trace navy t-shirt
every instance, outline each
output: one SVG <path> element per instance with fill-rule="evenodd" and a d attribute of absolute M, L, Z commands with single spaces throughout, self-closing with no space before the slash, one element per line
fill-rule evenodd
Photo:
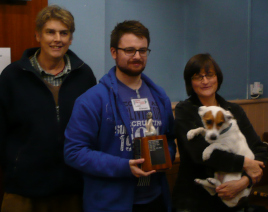
<path fill-rule="evenodd" d="M 130 136 L 132 140 L 131 141 L 131 145 L 133 138 L 139 137 L 145 137 L 146 125 L 145 127 L 146 116 L 148 112 L 152 112 L 153 116 L 153 125 L 158 133 L 159 134 L 162 124 L 161 118 L 160 111 L 157 104 L 154 99 L 147 84 L 143 80 L 141 87 L 137 90 L 141 98 L 147 98 L 150 106 L 150 110 L 142 111 L 134 111 L 132 104 L 131 99 L 138 99 L 137 92 L 124 84 L 117 79 L 118 85 L 118 90 L 119 96 L 125 105 L 127 109 L 131 124 L 132 135 Z M 145 177 L 137 178 L 137 185 L 135 191 L 135 195 L 134 204 L 145 204 L 150 202 L 161 194 L 161 185 L 160 178 L 156 172 L 149 177 Z M 132 148 L 128 147 L 127 151 L 132 150 Z"/>

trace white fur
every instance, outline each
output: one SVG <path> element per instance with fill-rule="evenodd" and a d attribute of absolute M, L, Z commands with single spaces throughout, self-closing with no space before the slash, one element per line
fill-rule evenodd
<path fill-rule="evenodd" d="M 208 111 L 212 111 L 214 118 L 218 111 L 223 111 L 225 121 L 223 125 L 218 129 L 214 125 L 212 129 L 206 129 L 201 127 L 196 129 L 191 130 L 186 134 L 189 141 L 196 135 L 201 134 L 205 136 L 205 140 L 210 144 L 203 152 L 203 159 L 204 161 L 209 159 L 213 151 L 216 149 L 233 153 L 238 155 L 242 155 L 254 160 L 254 155 L 249 148 L 244 135 L 240 131 L 236 121 L 231 113 L 227 111 L 220 107 L 214 106 L 207 107 L 202 105 L 199 109 L 199 114 L 202 118 Z M 237 180 L 241 179 L 241 172 L 233 173 L 215 172 L 214 178 L 200 179 L 195 179 L 195 182 L 202 185 L 212 196 L 216 194 L 215 188 L 223 183 L 228 181 Z M 237 196 L 230 200 L 222 200 L 227 206 L 232 207 L 236 206 L 238 202 L 242 197 L 246 197 L 250 194 L 251 188 L 246 188 L 237 195 Z M 220 135 L 220 132 L 229 127 L 231 123 L 232 124 L 231 128 L 226 132 Z M 207 124 L 203 121 L 204 127 Z M 215 140 L 210 138 L 216 137 Z"/>

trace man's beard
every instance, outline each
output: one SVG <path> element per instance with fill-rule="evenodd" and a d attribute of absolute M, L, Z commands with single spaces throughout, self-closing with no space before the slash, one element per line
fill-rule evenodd
<path fill-rule="evenodd" d="M 116 64 L 119 70 L 129 76 L 138 76 L 144 71 L 145 67 L 145 66 L 139 70 L 135 71 L 131 70 L 132 69 L 125 68 L 119 65 L 117 61 L 117 64 Z"/>

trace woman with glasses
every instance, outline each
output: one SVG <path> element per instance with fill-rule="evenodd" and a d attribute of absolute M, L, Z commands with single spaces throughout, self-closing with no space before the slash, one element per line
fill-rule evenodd
<path fill-rule="evenodd" d="M 213 58 L 208 54 L 199 54 L 192 57 L 187 63 L 184 72 L 184 78 L 186 86 L 186 90 L 189 98 L 177 104 L 175 110 L 175 129 L 180 157 L 180 165 L 177 180 L 173 192 L 173 204 L 174 212 L 190 211 L 191 212 L 215 212 L 244 211 L 245 201 L 238 206 L 233 208 L 229 208 L 223 203 L 219 197 L 226 199 L 230 199 L 237 195 L 239 192 L 257 182 L 261 179 L 263 162 L 267 162 L 267 148 L 257 135 L 243 110 L 239 105 L 228 102 L 219 95 L 217 93 L 223 81 L 223 76 L 220 68 Z M 198 113 L 198 107 L 203 106 L 219 106 L 231 112 L 238 123 L 240 129 L 245 136 L 249 145 L 255 156 L 255 160 L 223 151 L 215 150 L 211 155 L 210 159 L 203 161 L 202 154 L 205 148 L 209 145 L 201 135 L 195 137 L 190 141 L 188 141 L 186 135 L 189 130 L 204 126 Z M 202 186 L 195 183 L 194 179 L 198 178 L 203 179 L 214 176 L 214 171 L 233 172 L 243 172 L 242 178 L 237 181 L 231 181 L 223 184 L 216 188 L 217 195 L 211 196 Z"/>

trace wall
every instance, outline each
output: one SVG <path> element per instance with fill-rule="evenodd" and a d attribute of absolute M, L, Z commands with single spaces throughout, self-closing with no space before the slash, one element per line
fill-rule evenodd
<path fill-rule="evenodd" d="M 185 15 L 186 20 L 185 23 L 186 40 L 185 53 L 187 59 L 194 55 L 200 53 L 210 53 L 222 69 L 224 80 L 220 92 L 226 99 L 242 99 L 246 98 L 247 72 L 248 38 L 248 5 L 246 0 L 226 0 L 222 1 L 204 0 L 184 0 L 186 14 Z"/>
<path fill-rule="evenodd" d="M 183 42 L 184 38 L 183 19 L 183 5 L 182 1 L 172 0 L 167 1 L 163 0 L 111 0 L 106 0 L 106 27 L 105 42 L 106 58 L 105 63 L 106 71 L 108 71 L 114 64 L 109 52 L 110 38 L 110 34 L 116 23 L 133 19 L 141 21 L 149 29 L 151 40 L 150 46 L 151 52 L 148 59 L 147 66 L 144 73 L 150 76 L 156 83 L 164 88 L 170 97 L 171 101 L 175 101 L 179 95 L 184 95 L 185 91 L 181 76 L 182 76 L 182 70 L 184 65 L 183 56 Z"/>
<path fill-rule="evenodd" d="M 105 65 L 105 29 L 105 0 L 48 0 L 49 5 L 52 4 L 57 4 L 65 8 L 71 12 L 75 18 L 76 30 L 74 33 L 74 39 L 70 49 L 74 51 L 83 61 L 90 65 L 97 79 L 99 79 L 104 75 Z"/>
<path fill-rule="evenodd" d="M 222 0 L 218 1 L 212 0 L 135 0 L 79 0 L 75 1 L 67 0 L 48 0 L 49 4 L 56 3 L 64 6 L 74 14 L 77 26 L 75 34 L 75 39 L 71 48 L 91 66 L 98 79 L 111 68 L 114 64 L 109 51 L 109 36 L 116 23 L 128 19 L 138 19 L 151 31 L 151 47 L 152 51 L 148 59 L 148 63 L 145 73 L 151 77 L 155 82 L 164 88 L 172 101 L 180 101 L 187 97 L 184 86 L 183 71 L 185 64 L 194 54 L 208 52 L 213 56 L 220 66 L 224 75 L 224 82 L 219 93 L 228 100 L 235 99 L 244 99 L 248 97 L 248 84 L 260 80 L 264 85 L 264 97 L 268 97 L 268 86 L 263 79 L 267 76 L 266 69 L 267 65 L 266 54 L 266 47 L 268 42 L 267 27 L 263 27 L 268 23 L 268 1 L 264 0 Z"/>
<path fill-rule="evenodd" d="M 249 76 L 251 84 L 255 81 L 261 81 L 264 85 L 264 97 L 268 97 L 268 85 L 267 81 L 268 77 L 268 62 L 267 55 L 268 49 L 267 51 L 268 43 L 268 26 L 267 28 L 268 20 L 268 0 L 252 0 L 251 14 L 252 12 L 251 29 L 252 34 L 251 38 L 250 65 L 250 74 Z"/>

